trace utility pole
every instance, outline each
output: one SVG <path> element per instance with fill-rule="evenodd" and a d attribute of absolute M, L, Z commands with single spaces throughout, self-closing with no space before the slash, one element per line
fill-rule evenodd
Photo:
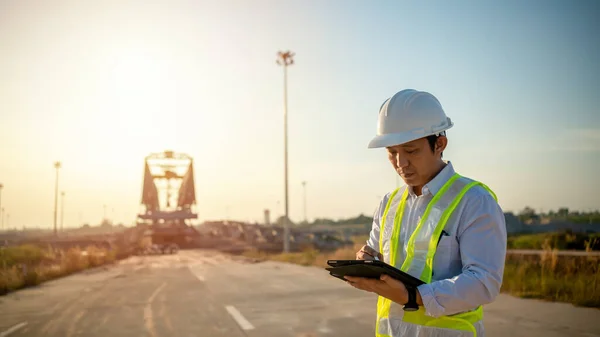
<path fill-rule="evenodd" d="M 296 55 L 289 51 L 283 52 L 279 51 L 278 54 L 277 64 L 283 66 L 284 74 L 284 149 L 285 193 L 285 206 L 284 229 L 284 252 L 289 252 L 289 213 L 288 190 L 288 146 L 287 123 L 287 119 L 288 115 L 287 110 L 287 67 L 294 64 L 293 56 Z"/>
<path fill-rule="evenodd" d="M 61 193 L 61 220 L 60 229 L 61 233 L 63 232 L 64 218 L 64 199 L 65 193 L 63 190 Z"/>
<path fill-rule="evenodd" d="M 306 225 L 308 223 L 307 219 L 306 204 L 307 204 L 306 197 L 306 181 L 303 181 L 302 183 L 303 187 L 304 201 L 304 221 Z"/>
<path fill-rule="evenodd" d="M 3 188 L 3 184 L 0 183 L 0 209 L 4 210 L 3 209 L 1 206 L 1 193 Z M 0 221 L 2 222 L 1 225 L 1 229 L 4 230 L 4 226 L 3 219 Z"/>
<path fill-rule="evenodd" d="M 2 228 L 3 230 L 5 229 L 4 224 L 4 214 L 5 210 L 6 209 L 2 208 L 0 210 L 0 216 L 2 224 Z"/>
<path fill-rule="evenodd" d="M 56 169 L 55 190 L 54 214 L 54 235 L 57 236 L 57 213 L 58 193 L 58 187 L 59 169 L 61 168 L 61 164 L 60 162 L 56 162 L 55 161 L 54 166 Z"/>

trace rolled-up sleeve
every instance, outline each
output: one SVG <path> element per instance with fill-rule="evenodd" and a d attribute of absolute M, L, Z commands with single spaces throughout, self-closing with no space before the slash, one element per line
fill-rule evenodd
<path fill-rule="evenodd" d="M 454 314 L 470 310 L 493 301 L 500 292 L 504 271 L 507 235 L 504 215 L 502 210 L 495 200 L 488 194 L 477 193 L 472 199 L 468 200 L 463 215 L 463 220 L 457 229 L 462 265 L 462 273 L 452 278 L 437 281 L 417 287 L 424 303 L 423 304 L 427 315 L 435 317 Z"/>

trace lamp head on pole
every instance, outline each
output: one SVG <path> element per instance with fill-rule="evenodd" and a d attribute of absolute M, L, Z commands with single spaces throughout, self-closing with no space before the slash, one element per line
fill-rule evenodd
<path fill-rule="evenodd" d="M 277 55 L 278 57 L 277 61 L 276 61 L 278 65 L 282 65 L 286 66 L 294 64 L 293 56 L 296 54 L 288 50 L 288 51 L 283 52 L 279 51 Z"/>
<path fill-rule="evenodd" d="M 61 162 L 58 161 L 54 163 L 54 167 L 58 169 L 59 168 L 61 168 Z"/>

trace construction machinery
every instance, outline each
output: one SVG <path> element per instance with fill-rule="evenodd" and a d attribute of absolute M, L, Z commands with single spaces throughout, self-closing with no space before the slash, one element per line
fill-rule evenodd
<path fill-rule="evenodd" d="M 169 151 L 165 151 L 161 153 L 152 153 L 145 158 L 143 187 L 141 199 L 141 211 L 138 215 L 137 226 L 143 228 L 143 237 L 140 243 L 139 251 L 145 253 L 155 253 L 170 254 L 175 253 L 181 248 L 190 247 L 199 234 L 189 222 L 198 218 L 195 208 L 196 202 L 193 161 L 192 157 L 186 154 Z"/>

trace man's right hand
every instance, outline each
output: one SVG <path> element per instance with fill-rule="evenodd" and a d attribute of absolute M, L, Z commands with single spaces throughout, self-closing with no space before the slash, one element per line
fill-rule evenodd
<path fill-rule="evenodd" d="M 383 261 L 383 256 L 372 248 L 367 245 L 364 245 L 356 254 L 356 259 L 359 260 L 374 260 L 376 256 L 380 261 Z"/>

